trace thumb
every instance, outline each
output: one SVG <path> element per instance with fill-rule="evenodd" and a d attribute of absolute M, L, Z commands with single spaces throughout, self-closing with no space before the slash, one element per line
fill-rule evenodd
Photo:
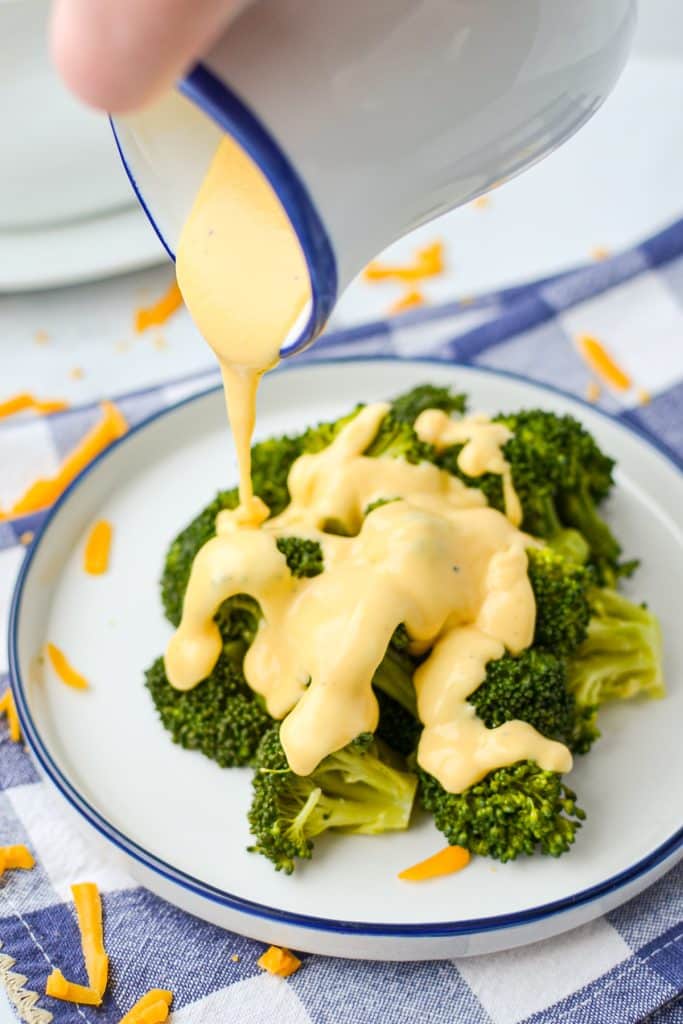
<path fill-rule="evenodd" d="M 244 4 L 242 0 L 99 0 L 55 0 L 51 28 L 51 48 L 57 68 L 71 90 L 89 105 L 114 112 L 123 113 L 145 105 L 180 76 L 207 50 Z"/>

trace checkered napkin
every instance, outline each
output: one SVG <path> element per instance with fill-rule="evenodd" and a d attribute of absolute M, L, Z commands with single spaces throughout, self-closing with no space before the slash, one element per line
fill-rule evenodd
<path fill-rule="evenodd" d="M 564 936 L 515 951 L 454 961 L 400 964 L 354 962 L 307 955 L 301 970 L 285 981 L 262 973 L 256 965 L 262 946 L 188 916 L 139 887 L 100 851 L 95 853 L 64 818 L 46 783 L 39 780 L 23 747 L 10 742 L 3 727 L 0 733 L 0 844 L 25 843 L 34 851 L 38 866 L 31 872 L 9 872 L 0 881 L 0 975 L 23 1020 L 63 1024 L 114 1023 L 151 986 L 174 991 L 173 1024 L 552 1024 L 622 1024 L 683 1022 L 683 1010 L 676 999 L 683 995 L 683 864 L 629 904 Z M 399 318 L 325 336 L 305 358 L 316 361 L 346 355 L 422 356 L 513 371 L 583 396 L 591 376 L 572 343 L 582 331 L 598 336 L 651 400 L 642 405 L 636 390 L 616 396 L 603 388 L 601 406 L 645 432 L 677 459 L 683 457 L 683 220 L 637 248 L 607 261 L 469 303 L 411 312 Z M 5 421 L 0 428 L 0 505 L 9 503 L 38 474 L 48 475 L 99 415 L 94 407 L 72 409 L 44 420 Z M 48 971 L 58 965 L 69 979 L 84 981 L 78 933 L 69 895 L 70 882 L 96 880 L 104 895 L 106 941 L 112 964 L 111 983 L 102 1009 L 61 1004 L 42 995 Z M 20 537 L 39 528 L 42 514 L 0 525 L 0 619 L 5 618 L 15 576 L 24 552 Z M 217 380 L 212 372 L 117 399 L 130 424 Z M 0 685 L 6 673 L 6 651 L 0 647 Z"/>

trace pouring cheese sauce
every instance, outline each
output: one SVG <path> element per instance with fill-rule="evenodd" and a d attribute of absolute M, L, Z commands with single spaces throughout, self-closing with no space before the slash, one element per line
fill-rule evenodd
<path fill-rule="evenodd" d="M 192 317 L 219 359 L 240 469 L 240 506 L 217 515 L 216 534 L 196 555 L 186 592 L 181 623 L 168 645 L 165 661 L 169 682 L 181 691 L 194 687 L 210 673 L 221 651 L 221 636 L 213 617 L 226 599 L 243 592 L 258 600 L 264 617 L 243 664 L 247 683 L 262 697 L 271 716 L 282 720 L 281 739 L 291 769 L 302 776 L 311 773 L 324 757 L 377 726 L 379 711 L 371 683 L 395 629 L 404 623 L 416 652 L 430 652 L 415 674 L 419 716 L 424 726 L 417 761 L 450 792 L 460 792 L 496 768 L 531 758 L 546 770 L 567 772 L 573 763 L 568 749 L 518 720 L 487 730 L 466 699 L 484 681 L 487 661 L 528 648 L 534 636 L 535 602 L 527 574 L 526 537 L 518 528 L 522 513 L 502 450 L 510 432 L 480 415 L 456 421 L 433 409 L 423 413 L 415 426 L 420 437 L 440 448 L 462 442 L 458 465 L 469 476 L 498 472 L 503 480 L 506 515 L 488 507 L 482 493 L 435 466 L 364 456 L 390 406 L 379 402 L 359 410 L 325 450 L 295 460 L 288 479 L 291 504 L 273 519 L 251 489 L 249 453 L 257 387 L 262 373 L 276 364 L 281 346 L 311 297 L 307 269 L 298 241 L 267 181 L 235 143 L 226 138 L 220 145 L 180 238 L 177 279 Z M 320 542 L 325 570 L 314 578 L 293 578 L 275 541 L 291 534 Z M 325 532 L 333 519 L 349 536 Z M 381 499 L 387 500 L 365 516 L 367 506 Z"/>

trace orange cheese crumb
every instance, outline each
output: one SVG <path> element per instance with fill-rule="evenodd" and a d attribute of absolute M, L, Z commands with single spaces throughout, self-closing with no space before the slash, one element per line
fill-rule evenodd
<path fill-rule="evenodd" d="M 5 713 L 7 718 L 10 738 L 13 742 L 21 742 L 21 730 L 17 710 L 11 690 L 8 687 L 0 698 L 0 713 Z"/>
<path fill-rule="evenodd" d="M 283 977 L 287 977 L 296 972 L 301 966 L 301 961 L 293 954 L 288 950 L 275 946 L 271 946 L 257 961 L 259 967 L 271 974 Z"/>
<path fill-rule="evenodd" d="M 631 387 L 632 381 L 629 375 L 621 369 L 598 340 L 591 335 L 583 334 L 576 339 L 579 352 L 593 371 L 610 386 L 619 391 L 626 391 Z"/>
<path fill-rule="evenodd" d="M 141 333 L 151 326 L 159 326 L 165 323 L 183 303 L 182 295 L 176 281 L 173 280 L 166 293 L 155 303 L 148 307 L 139 308 L 135 313 L 134 326 L 137 333 Z"/>
<path fill-rule="evenodd" d="M 418 863 L 399 873 L 398 877 L 403 880 L 416 882 L 451 874 L 461 870 L 470 862 L 470 852 L 464 848 L 456 845 L 447 847 L 423 861 Z"/>
<path fill-rule="evenodd" d="M 372 261 L 365 269 L 363 273 L 364 280 L 371 282 L 390 280 L 398 280 L 404 282 L 413 282 L 442 274 L 445 268 L 444 253 L 444 247 L 442 242 L 438 241 L 429 245 L 417 250 L 413 264 L 404 266 L 384 264 L 379 261 Z"/>
<path fill-rule="evenodd" d="M 591 249 L 590 254 L 592 259 L 596 261 L 603 261 L 610 257 L 611 254 L 609 249 L 603 246 L 596 246 Z"/>
<path fill-rule="evenodd" d="M 107 520 L 100 520 L 94 524 L 87 538 L 84 553 L 84 570 L 91 575 L 100 575 L 105 573 L 108 568 L 112 536 L 112 526 Z"/>
<path fill-rule="evenodd" d="M 5 418 L 30 409 L 36 412 L 48 415 L 68 408 L 68 402 L 62 400 L 38 399 L 29 393 L 18 393 L 0 404 L 0 418 Z"/>
<path fill-rule="evenodd" d="M 240 959 L 239 955 L 235 954 L 232 954 L 230 959 L 233 963 L 237 963 Z"/>
<path fill-rule="evenodd" d="M 20 542 L 23 546 L 27 546 L 33 541 L 34 537 L 33 531 L 23 531 L 19 538 Z"/>
<path fill-rule="evenodd" d="M 97 887 L 94 883 L 86 882 L 72 885 L 71 889 L 76 910 L 84 960 L 90 988 L 102 997 L 106 988 L 108 977 L 108 957 L 104 949 L 101 898 Z"/>
<path fill-rule="evenodd" d="M 651 401 L 651 396 L 650 392 L 643 388 L 638 388 L 637 395 L 638 401 L 640 405 L 648 405 Z"/>
<path fill-rule="evenodd" d="M 46 984 L 46 995 L 64 1001 L 96 1006 L 101 1005 L 102 1000 L 98 993 L 88 987 L 68 981 L 56 967 L 48 977 Z"/>
<path fill-rule="evenodd" d="M 104 401 L 101 405 L 102 416 L 67 457 L 54 477 L 35 481 L 24 494 L 9 510 L 9 517 L 22 516 L 40 510 L 53 503 L 73 480 L 95 457 L 126 432 L 128 425 L 123 415 L 112 402 Z"/>
<path fill-rule="evenodd" d="M 49 340 L 49 334 L 45 330 L 39 329 L 34 334 L 34 340 L 37 344 L 42 345 L 46 344 Z"/>
<path fill-rule="evenodd" d="M 168 990 L 154 989 L 143 995 L 121 1020 L 119 1024 L 160 1024 L 167 1019 L 170 1005 L 173 998 L 172 992 Z"/>
<path fill-rule="evenodd" d="M 19 844 L 10 846 L 0 847 L 0 876 L 6 870 L 31 870 L 35 865 L 35 860 L 30 850 L 24 845 Z"/>
<path fill-rule="evenodd" d="M 89 687 L 88 681 L 79 673 L 75 670 L 61 650 L 51 643 L 46 643 L 46 652 L 53 667 L 60 680 L 70 687 L 77 689 L 85 689 Z"/>
<path fill-rule="evenodd" d="M 594 380 L 590 380 L 586 388 L 586 400 L 594 405 L 598 401 L 601 395 L 601 388 L 599 383 Z"/>
<path fill-rule="evenodd" d="M 482 195 L 474 199 L 472 204 L 475 209 L 481 210 L 486 209 L 491 205 L 491 201 L 490 196 L 486 195 Z"/>
<path fill-rule="evenodd" d="M 82 367 L 77 367 L 72 368 L 69 372 L 69 377 L 74 380 L 78 380 L 83 379 L 84 375 L 84 371 Z"/>
<path fill-rule="evenodd" d="M 393 303 L 389 309 L 389 315 L 397 314 L 424 305 L 426 300 L 423 293 L 417 289 L 412 289 L 405 292 L 403 296 Z"/>

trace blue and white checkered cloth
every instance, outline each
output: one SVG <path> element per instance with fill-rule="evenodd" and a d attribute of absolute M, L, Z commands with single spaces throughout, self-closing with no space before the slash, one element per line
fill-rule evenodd
<path fill-rule="evenodd" d="M 87 845 L 65 817 L 21 745 L 10 743 L 3 724 L 0 733 L 0 844 L 26 843 L 36 854 L 37 866 L 32 872 L 8 872 L 0 881 L 0 976 L 25 1022 L 114 1024 L 149 987 L 169 988 L 174 991 L 173 1024 L 551 1024 L 677 1024 L 683 1017 L 683 901 L 683 863 L 639 897 L 605 917 L 555 939 L 510 952 L 454 961 L 400 964 L 351 962 L 307 955 L 301 970 L 286 980 L 263 974 L 256 965 L 262 946 L 186 915 L 133 883 L 113 859 Z M 582 396 L 591 376 L 572 341 L 583 331 L 599 337 L 638 385 L 625 395 L 603 390 L 601 406 L 647 433 L 679 460 L 683 457 L 683 220 L 635 249 L 557 277 L 462 304 L 410 312 L 399 318 L 326 335 L 305 358 L 318 360 L 345 355 L 431 356 L 438 359 L 511 370 Z M 96 406 L 71 409 L 46 419 L 6 420 L 0 427 L 0 506 L 7 506 L 36 474 L 49 474 L 98 415 Z M 61 1004 L 42 995 L 49 970 L 58 965 L 69 978 L 85 981 L 69 884 L 84 879 L 96 881 L 103 892 L 106 938 L 112 969 L 108 993 L 101 1009 Z M 131 424 L 215 381 L 211 372 L 116 399 Z M 23 556 L 22 533 L 39 529 L 43 516 L 39 514 L 14 522 L 0 522 L 0 627 L 6 614 L 15 575 Z M 0 687 L 6 675 L 6 652 L 0 644 Z M 637 388 L 650 393 L 649 404 L 641 404 Z"/>

